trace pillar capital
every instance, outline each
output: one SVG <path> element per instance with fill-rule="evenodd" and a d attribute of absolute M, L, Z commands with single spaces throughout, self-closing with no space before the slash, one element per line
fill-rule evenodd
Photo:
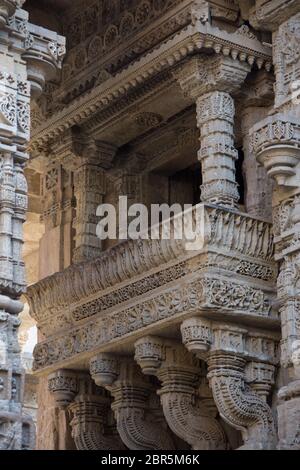
<path fill-rule="evenodd" d="M 252 67 L 247 63 L 239 61 L 227 56 L 215 55 L 210 58 L 203 55 L 196 55 L 184 64 L 175 72 L 175 76 L 184 93 L 196 100 L 206 94 L 215 91 L 230 93 L 230 94 L 238 90 L 246 78 Z"/>
<path fill-rule="evenodd" d="M 251 139 L 250 148 L 255 154 L 258 161 L 266 168 L 268 175 L 274 179 L 279 187 L 290 188 L 297 188 L 299 184 L 300 173 L 298 169 L 300 161 L 300 152 L 299 148 L 300 138 L 300 119 L 294 116 L 286 113 L 277 113 L 261 121 L 250 129 Z"/>
<path fill-rule="evenodd" d="M 55 402 L 59 408 L 63 409 L 67 407 L 73 400 L 78 392 L 79 388 L 78 380 L 75 372 L 66 369 L 64 370 L 59 370 L 48 376 L 48 390 L 53 394 Z"/>

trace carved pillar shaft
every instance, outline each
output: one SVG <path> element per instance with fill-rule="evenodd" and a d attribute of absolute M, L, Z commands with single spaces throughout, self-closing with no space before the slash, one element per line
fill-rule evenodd
<path fill-rule="evenodd" d="M 97 219 L 96 215 L 97 207 L 103 203 L 103 199 L 106 192 L 106 175 L 104 170 L 96 165 L 86 164 L 75 170 L 74 181 L 74 192 L 76 200 L 76 217 L 73 223 L 76 232 L 75 243 L 75 248 L 72 261 L 79 262 L 83 260 L 93 259 L 101 254 L 101 240 L 97 237 L 96 232 Z"/>
<path fill-rule="evenodd" d="M 245 200 L 246 212 L 255 217 L 262 217 L 271 221 L 272 215 L 272 181 L 268 178 L 266 170 L 263 165 L 260 165 L 257 161 L 251 145 L 251 137 L 249 133 L 249 130 L 256 122 L 265 117 L 266 113 L 266 108 L 253 106 L 248 106 L 242 110 L 241 123 L 241 128 L 243 140 L 244 161 L 243 168 L 245 187 Z"/>
<path fill-rule="evenodd" d="M 201 198 L 203 202 L 207 202 L 230 206 L 235 205 L 238 201 L 239 197 L 235 175 L 235 161 L 238 157 L 238 153 L 234 146 L 234 133 L 233 129 L 235 109 L 233 100 L 229 93 L 215 91 L 197 98 L 196 102 L 197 108 L 197 123 L 200 129 L 201 135 L 201 148 L 198 155 L 202 165 L 203 184 L 201 188 Z"/>
<path fill-rule="evenodd" d="M 185 64 L 175 75 L 183 91 L 195 100 L 197 111 L 197 124 L 200 129 L 201 137 L 200 136 L 201 147 L 198 154 L 202 167 L 202 176 L 203 182 L 201 196 L 202 201 L 228 206 L 236 206 L 239 199 L 236 178 L 235 162 L 238 157 L 238 153 L 234 146 L 234 123 L 235 107 L 232 93 L 238 89 L 244 81 L 250 69 L 248 64 L 242 63 L 229 57 L 222 57 L 217 55 L 210 58 L 201 56 L 195 57 Z"/>

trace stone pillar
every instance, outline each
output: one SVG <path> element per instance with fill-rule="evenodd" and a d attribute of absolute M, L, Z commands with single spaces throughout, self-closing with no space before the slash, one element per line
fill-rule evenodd
<path fill-rule="evenodd" d="M 267 220 L 271 220 L 272 216 L 272 182 L 268 177 L 265 168 L 257 162 L 250 144 L 250 140 L 249 129 L 257 122 L 266 115 L 266 109 L 262 107 L 246 106 L 248 107 L 243 107 L 241 125 L 243 140 L 244 162 L 243 169 L 245 185 L 245 204 L 246 212 L 255 217 L 261 217 Z"/>
<path fill-rule="evenodd" d="M 228 206 L 236 206 L 239 199 L 238 189 L 235 176 L 235 162 L 238 157 L 238 153 L 234 145 L 234 131 L 233 127 L 235 111 L 234 101 L 231 94 L 239 88 L 245 79 L 251 67 L 247 64 L 228 57 L 215 56 L 210 59 L 206 57 L 196 56 L 180 69 L 176 76 L 183 91 L 188 94 L 195 100 L 197 109 L 197 122 L 201 135 L 201 147 L 198 154 L 201 163 L 203 184 L 201 188 L 201 201 Z"/>
<path fill-rule="evenodd" d="M 151 382 L 144 377 L 132 359 L 122 357 L 122 360 L 116 356 L 109 354 L 101 354 L 91 360 L 90 368 L 92 377 L 97 385 L 104 387 L 111 392 L 114 399 L 112 406 L 117 423 L 118 432 L 124 444 L 131 450 L 171 450 L 176 449 L 172 435 L 167 427 L 160 408 L 156 398 L 155 388 Z"/>
<path fill-rule="evenodd" d="M 0 28 L 1 32 L 0 59 L 0 224 L 0 449 L 18 449 L 31 447 L 33 441 L 31 421 L 22 415 L 22 406 L 24 379 L 24 372 L 20 360 L 20 349 L 18 343 L 18 328 L 20 323 L 18 316 L 24 306 L 18 301 L 26 286 L 22 256 L 23 234 L 22 226 L 27 208 L 27 184 L 24 175 L 24 167 L 28 158 L 26 151 L 30 136 L 30 102 L 31 92 L 37 96 L 38 90 L 47 78 L 54 78 L 64 53 L 64 39 L 53 33 L 30 24 L 28 20 L 28 14 L 19 8 L 23 5 L 24 0 L 0 0 Z"/>
<path fill-rule="evenodd" d="M 274 449 L 276 445 L 276 431 L 272 412 L 266 400 L 274 383 L 274 376 L 276 360 L 276 342 L 271 335 L 261 332 L 249 332 L 245 329 L 215 322 L 211 322 L 201 318 L 193 318 L 183 322 L 181 327 L 183 342 L 189 351 L 193 352 L 198 357 L 206 361 L 208 365 L 208 377 L 215 403 L 221 416 L 228 424 L 242 433 L 244 444 L 240 449 L 254 450 L 265 449 Z"/>
<path fill-rule="evenodd" d="M 191 354 L 187 352 L 183 346 L 175 342 L 151 336 L 138 340 L 135 345 L 135 359 L 141 367 L 144 374 L 157 376 L 161 383 L 159 394 L 165 417 L 171 430 L 184 441 L 191 445 L 194 450 L 224 450 L 227 446 L 227 439 L 224 431 L 220 423 L 216 418 L 216 410 L 209 392 L 205 386 L 205 378 L 201 369 L 200 361 Z"/>
<path fill-rule="evenodd" d="M 59 162 L 53 162 L 48 164 L 45 168 L 42 180 L 42 204 L 43 210 L 41 219 L 45 225 L 45 232 L 40 241 L 39 264 L 39 277 L 43 278 L 68 267 L 72 262 L 73 240 L 72 223 L 74 214 L 74 205 L 73 178 L 72 173 Z M 47 157 L 51 160 L 52 153 L 51 151 Z"/>
<path fill-rule="evenodd" d="M 75 247 L 73 257 L 73 262 L 78 262 L 95 258 L 100 255 L 102 248 L 102 241 L 96 236 L 96 228 L 98 220 L 96 214 L 98 206 L 104 202 L 104 197 L 106 193 L 107 179 L 107 170 L 111 167 L 112 161 L 116 152 L 116 148 L 109 144 L 102 142 L 95 142 L 91 140 L 91 142 L 83 143 L 82 155 L 80 164 L 74 169 L 74 192 L 76 200 L 76 216 L 72 226 L 75 228 Z"/>
<path fill-rule="evenodd" d="M 247 79 L 241 91 L 241 96 L 239 102 L 239 119 L 240 123 L 244 156 L 243 171 L 245 191 L 245 206 L 246 212 L 255 217 L 261 217 L 268 220 L 272 220 L 272 189 L 273 181 L 268 176 L 265 167 L 257 161 L 251 145 L 251 137 L 249 131 L 254 124 L 266 117 L 274 101 L 274 94 L 273 90 L 274 84 L 274 79 L 272 74 L 266 71 L 260 71 L 255 73 L 251 78 Z"/>
<path fill-rule="evenodd" d="M 275 250 L 275 258 L 279 263 L 280 270 L 277 283 L 278 295 L 278 305 L 281 318 L 282 330 L 281 353 L 282 376 L 284 377 L 284 385 L 279 392 L 278 420 L 279 434 L 279 449 L 300 449 L 300 372 L 299 368 L 300 346 L 300 311 L 299 307 L 300 293 L 298 282 L 298 274 L 300 266 L 300 202 L 299 186 L 300 182 L 300 117 L 299 106 L 300 84 L 299 33 L 300 23 L 299 2 L 290 2 L 289 6 L 284 4 L 284 15 L 272 16 L 269 1 L 264 7 L 269 25 L 273 32 L 273 55 L 276 80 L 275 87 L 275 103 L 274 112 L 270 117 L 259 122 L 250 130 L 252 147 L 258 161 L 266 168 L 267 172 L 275 181 L 273 192 L 273 214 Z M 263 20 L 259 17 L 259 23 Z"/>

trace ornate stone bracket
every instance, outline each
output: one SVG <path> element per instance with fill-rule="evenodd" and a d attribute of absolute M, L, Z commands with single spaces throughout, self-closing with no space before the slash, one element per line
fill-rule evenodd
<path fill-rule="evenodd" d="M 191 445 L 193 449 L 200 450 L 225 449 L 227 445 L 225 433 L 211 408 L 211 401 L 209 395 L 204 397 L 199 395 L 199 390 L 201 375 L 200 361 L 187 352 L 182 345 L 155 337 L 145 337 L 135 343 L 135 359 L 141 367 L 144 374 L 157 376 L 162 384 L 159 393 L 165 417 L 172 431 Z"/>
<path fill-rule="evenodd" d="M 73 401 L 79 390 L 79 386 L 77 376 L 74 372 L 67 370 L 59 370 L 52 374 L 48 378 L 48 389 L 53 395 L 58 408 L 64 409 Z"/>
<path fill-rule="evenodd" d="M 174 442 L 170 432 L 165 425 L 161 409 L 156 401 L 155 390 L 151 382 L 145 379 L 138 368 L 132 360 L 122 358 L 122 362 L 115 356 L 107 354 L 101 354 L 91 360 L 91 374 L 97 385 L 106 387 L 111 393 L 114 398 L 112 406 L 116 419 L 118 432 L 122 440 L 127 447 L 132 450 L 171 450 L 175 448 Z"/>
<path fill-rule="evenodd" d="M 197 318 L 193 318 L 183 322 L 181 328 L 183 341 L 189 351 L 193 352 L 208 363 L 208 376 L 215 402 L 223 419 L 229 424 L 242 432 L 244 443 L 241 449 L 274 449 L 276 444 L 276 433 L 272 412 L 265 400 L 274 382 L 274 372 L 277 361 L 276 346 L 276 338 L 269 334 L 255 333 L 250 333 L 246 330 L 230 325 L 224 325 Z"/>
<path fill-rule="evenodd" d="M 298 118 L 285 114 L 278 113 L 261 121 L 250 130 L 251 138 L 251 149 L 255 154 L 259 162 L 264 165 L 269 176 L 274 178 L 279 186 L 292 187 L 296 188 L 299 184 L 299 175 L 297 178 L 297 171 L 296 167 L 299 165 L 300 157 L 299 143 L 300 141 L 300 123 Z"/>
<path fill-rule="evenodd" d="M 72 416 L 70 423 L 72 430 L 72 436 L 78 450 L 122 450 L 124 448 L 117 434 L 113 432 L 113 428 L 109 427 L 107 421 L 107 414 L 109 414 L 110 408 L 110 401 L 108 397 L 104 398 L 103 400 L 98 397 L 80 396 L 69 406 L 69 410 Z"/>
<path fill-rule="evenodd" d="M 65 410 L 70 417 L 69 421 L 72 437 L 78 450 L 119 450 L 124 448 L 116 433 L 113 418 L 111 414 L 111 401 L 107 393 L 101 388 L 96 387 L 88 375 L 68 370 L 59 370 L 49 376 L 48 381 L 48 386 L 49 390 L 53 395 L 58 408 Z"/>

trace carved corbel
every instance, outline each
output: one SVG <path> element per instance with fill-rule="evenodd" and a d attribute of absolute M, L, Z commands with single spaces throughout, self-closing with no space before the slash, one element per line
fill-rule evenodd
<path fill-rule="evenodd" d="M 91 374 L 93 378 L 98 386 L 103 386 L 110 391 L 114 399 L 112 406 L 117 423 L 118 432 L 124 444 L 131 450 L 173 450 L 175 447 L 172 436 L 170 432 L 165 424 L 159 404 L 156 399 L 155 389 L 152 383 L 142 375 L 139 369 L 132 360 L 123 358 L 121 363 L 117 357 L 109 354 L 101 354 L 91 360 Z"/>
<path fill-rule="evenodd" d="M 146 337 L 137 341 L 135 345 L 135 358 L 145 375 L 157 375 L 162 385 L 159 393 L 165 417 L 172 431 L 196 450 L 226 449 L 227 441 L 223 428 L 215 417 L 216 414 L 209 395 L 199 393 L 203 386 L 203 374 L 201 377 L 201 368 L 200 361 L 187 352 L 182 345 L 154 337 Z"/>
<path fill-rule="evenodd" d="M 65 409 L 74 399 L 78 392 L 79 388 L 78 379 L 76 373 L 72 371 L 68 370 L 59 370 L 48 376 L 48 390 L 53 394 L 55 402 L 58 408 Z"/>
<path fill-rule="evenodd" d="M 293 118 L 284 114 L 278 113 L 261 121 L 250 129 L 251 138 L 250 147 L 256 156 L 257 160 L 266 168 L 268 175 L 274 179 L 279 187 L 296 188 L 299 186 L 299 177 L 297 174 L 297 166 L 299 165 L 300 157 L 299 143 L 300 141 L 300 123 L 298 118 Z"/>
<path fill-rule="evenodd" d="M 110 406 L 111 401 L 108 395 L 104 390 L 97 387 L 86 374 L 78 373 L 67 370 L 59 370 L 49 376 L 48 381 L 48 389 L 53 394 L 56 405 L 65 413 L 67 423 L 71 430 L 72 437 L 78 450 L 118 450 L 124 448 L 115 432 L 115 428 Z"/>
<path fill-rule="evenodd" d="M 234 428 L 241 431 L 244 443 L 240 449 L 274 449 L 276 444 L 276 433 L 272 411 L 266 401 L 267 397 L 274 382 L 274 364 L 277 360 L 276 353 L 276 345 L 274 339 L 263 334 L 250 333 L 246 330 L 229 325 L 224 325 L 197 318 L 193 318 L 183 322 L 181 327 L 183 342 L 189 350 L 208 363 L 208 378 L 219 413 L 226 422 Z"/>
<path fill-rule="evenodd" d="M 82 378 L 80 382 L 79 392 L 75 399 L 68 408 L 71 418 L 70 424 L 72 431 L 72 436 L 78 450 L 123 450 L 124 446 L 117 433 L 111 409 L 111 400 L 107 392 L 102 388 L 97 387 L 89 378 Z"/>
<path fill-rule="evenodd" d="M 24 45 L 24 52 L 21 57 L 26 61 L 27 67 L 27 75 L 31 85 L 31 96 L 35 99 L 40 96 L 44 88 L 46 81 L 52 80 L 56 78 L 61 67 L 66 52 L 65 43 L 65 38 L 53 32 L 29 23 L 27 23 L 24 32 L 25 36 Z"/>

